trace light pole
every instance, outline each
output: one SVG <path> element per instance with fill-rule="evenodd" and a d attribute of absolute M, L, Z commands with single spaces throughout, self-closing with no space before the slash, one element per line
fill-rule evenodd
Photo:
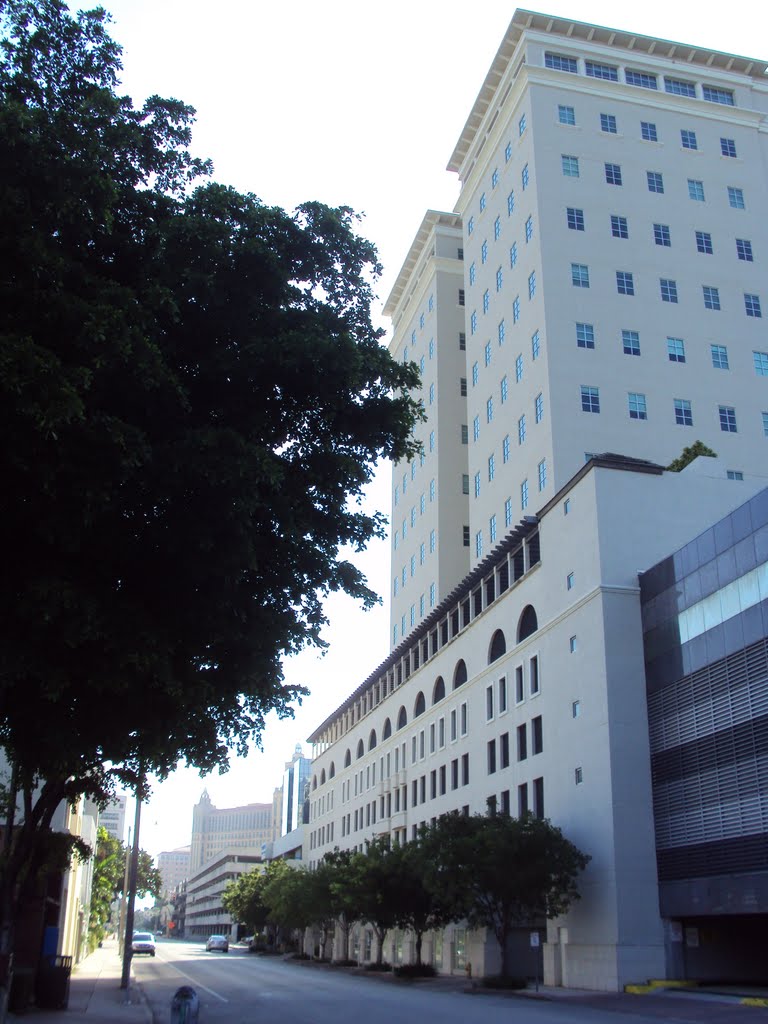
<path fill-rule="evenodd" d="M 141 809 L 141 783 L 144 777 L 142 772 L 136 794 L 136 803 L 133 846 L 131 850 L 129 866 L 126 921 L 124 937 L 122 975 L 120 989 L 128 989 L 130 977 L 130 967 L 132 951 L 132 940 L 134 916 L 134 908 L 137 884 Z"/>

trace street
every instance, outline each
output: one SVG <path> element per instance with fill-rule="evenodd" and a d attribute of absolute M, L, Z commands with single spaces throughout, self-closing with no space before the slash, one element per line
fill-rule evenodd
<path fill-rule="evenodd" d="M 202 942 L 159 940 L 156 958 L 134 957 L 133 972 L 143 989 L 153 1013 L 154 1024 L 169 1024 L 171 999 L 181 985 L 192 985 L 201 1000 L 200 1024 L 252 1024 L 256 1021 L 286 1024 L 336 1024 L 349 1019 L 364 1020 L 365 1024 L 418 1024 L 438 1020 L 443 1024 L 509 1024 L 510 1018 L 517 1024 L 647 1024 L 660 1021 L 762 1024 L 768 1020 L 768 1011 L 700 996 L 667 994 L 649 997 L 571 994 L 546 1000 L 483 991 L 468 995 L 464 983 L 438 982 L 397 983 L 390 979 L 248 954 L 243 946 L 232 946 L 229 953 L 206 953 Z"/>

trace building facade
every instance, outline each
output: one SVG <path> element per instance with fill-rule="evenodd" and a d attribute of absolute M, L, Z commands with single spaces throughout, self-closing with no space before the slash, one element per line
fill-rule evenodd
<path fill-rule="evenodd" d="M 306 817 L 307 790 L 311 769 L 311 759 L 304 757 L 301 745 L 297 744 L 291 760 L 286 762 L 283 775 L 282 792 L 280 803 L 280 836 L 286 836 L 305 823 Z"/>
<path fill-rule="evenodd" d="M 224 910 L 222 903 L 223 894 L 230 882 L 235 882 L 244 874 L 257 869 L 262 860 L 260 849 L 237 848 L 219 851 L 201 867 L 191 875 L 186 884 L 184 903 L 183 932 L 187 938 L 206 938 L 212 934 L 223 934 L 235 941 L 237 926 L 230 914 Z"/>
<path fill-rule="evenodd" d="M 708 904 L 738 963 L 738 937 L 753 898 L 749 935 L 765 925 L 764 879 L 751 877 L 762 854 L 765 742 L 758 724 L 732 720 L 728 726 L 753 753 L 720 752 L 725 776 L 742 766 L 749 776 L 729 796 L 694 762 L 684 701 L 716 699 L 686 694 L 695 651 L 717 661 L 715 637 L 682 636 L 713 613 L 691 579 L 691 605 L 655 607 L 653 586 L 673 586 L 681 552 L 759 493 L 768 484 L 768 346 L 763 325 L 768 93 L 765 62 L 517 10 L 448 163 L 462 184 L 453 213 L 427 212 L 385 308 L 393 323 L 392 354 L 420 365 L 426 421 L 417 427 L 423 455 L 393 468 L 391 653 L 315 731 L 307 859 L 311 866 L 332 848 L 362 849 L 374 835 L 408 842 L 422 825 L 451 810 L 546 815 L 592 858 L 580 884 L 582 898 L 563 920 L 548 921 L 542 955 L 548 983 L 607 990 L 689 969 L 703 977 L 726 973 L 725 940 L 709 943 L 693 919 L 697 889 L 718 884 Z M 430 938 L 427 953 L 441 970 L 498 970 L 494 940 L 458 927 Z M 764 685 L 757 612 L 744 611 L 759 636 L 733 655 L 750 663 L 755 693 Z M 693 857 L 703 811 L 721 816 L 717 866 L 708 847 Z M 715 452 L 675 473 L 663 469 L 698 439 Z M 766 553 L 755 539 L 746 586 L 761 591 Z M 717 872 L 731 864 L 745 876 L 729 887 Z M 738 905 L 744 916 L 731 927 L 723 907 Z M 729 603 L 734 582 L 716 575 Z M 648 594 L 644 633 L 640 578 Z M 746 565 L 734 546 L 723 559 Z M 698 788 L 687 810 L 688 775 Z M 709 751 L 709 732 L 691 741 Z M 398 959 L 400 936 L 384 954 Z"/>
<path fill-rule="evenodd" d="M 255 803 L 232 808 L 217 808 L 213 805 L 208 792 L 204 790 L 198 803 L 194 808 L 190 849 L 190 877 L 224 850 L 260 850 L 262 843 L 271 841 L 273 830 L 272 803 Z"/>
<path fill-rule="evenodd" d="M 111 836 L 121 842 L 125 842 L 125 835 L 127 800 L 127 795 L 118 793 L 107 805 L 103 810 L 99 811 L 98 824 L 106 829 Z"/>
<path fill-rule="evenodd" d="M 169 900 L 174 892 L 178 889 L 180 885 L 188 879 L 190 872 L 191 849 L 189 845 L 169 851 L 164 851 L 159 854 L 157 860 L 157 867 L 161 875 L 163 888 L 162 893 L 163 899 Z"/>

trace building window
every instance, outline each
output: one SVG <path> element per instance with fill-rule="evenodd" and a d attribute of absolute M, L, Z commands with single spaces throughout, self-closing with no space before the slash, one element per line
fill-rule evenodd
<path fill-rule="evenodd" d="M 678 298 L 676 281 L 662 278 L 660 281 L 660 288 L 662 301 L 673 303 L 678 303 Z"/>
<path fill-rule="evenodd" d="M 531 743 L 532 755 L 534 756 L 543 752 L 543 733 L 542 716 L 536 716 L 531 721 Z"/>
<path fill-rule="evenodd" d="M 489 482 L 493 481 L 495 474 L 495 456 L 492 452 L 488 459 L 488 478 Z"/>
<path fill-rule="evenodd" d="M 727 89 L 715 87 L 704 84 L 702 87 L 702 96 L 704 100 L 724 105 L 734 106 L 734 95 L 732 91 Z"/>
<path fill-rule="evenodd" d="M 745 311 L 747 316 L 757 318 L 762 318 L 760 297 L 756 294 L 744 293 Z"/>
<path fill-rule="evenodd" d="M 619 186 L 622 186 L 622 177 L 620 165 L 606 162 L 604 166 L 606 183 Z"/>
<path fill-rule="evenodd" d="M 505 158 L 505 162 L 509 162 L 511 158 L 512 154 L 512 147 L 511 142 L 507 142 L 504 153 Z"/>
<path fill-rule="evenodd" d="M 639 332 L 632 330 L 622 330 L 622 342 L 624 354 L 636 356 L 640 356 L 640 351 Z"/>
<path fill-rule="evenodd" d="M 523 510 L 527 508 L 528 504 L 529 492 L 528 483 L 527 479 L 522 482 L 520 486 L 521 498 L 521 507 Z"/>
<path fill-rule="evenodd" d="M 515 200 L 514 191 L 510 191 L 507 198 L 507 208 L 508 216 L 512 214 L 514 210 L 515 204 Z"/>
<path fill-rule="evenodd" d="M 517 251 L 517 245 L 515 242 L 510 248 L 510 267 L 513 268 L 516 266 L 518 254 Z"/>
<path fill-rule="evenodd" d="M 692 179 L 687 180 L 689 198 L 696 201 L 704 201 L 705 199 L 703 181 Z"/>
<path fill-rule="evenodd" d="M 487 262 L 488 251 L 488 247 L 487 240 L 484 240 L 481 245 L 481 263 L 484 264 Z"/>
<path fill-rule="evenodd" d="M 494 240 L 498 240 L 500 236 L 501 232 L 501 221 L 499 216 L 496 216 L 494 223 Z"/>
<path fill-rule="evenodd" d="M 497 536 L 497 522 L 496 515 L 492 515 L 489 520 L 489 540 L 491 544 L 495 543 Z"/>
<path fill-rule="evenodd" d="M 648 190 L 653 193 L 663 194 L 664 190 L 663 175 L 659 172 L 647 171 L 646 174 L 647 178 Z"/>
<path fill-rule="evenodd" d="M 544 490 L 546 486 L 547 474 L 546 459 L 543 459 L 538 465 L 538 479 L 539 491 Z"/>
<path fill-rule="evenodd" d="M 530 215 L 525 222 L 525 236 L 526 242 L 530 242 L 533 236 L 533 219 Z"/>
<path fill-rule="evenodd" d="M 670 230 L 668 225 L 654 223 L 653 227 L 655 244 L 660 246 L 669 247 L 671 246 Z"/>
<path fill-rule="evenodd" d="M 591 349 L 595 348 L 594 328 L 592 324 L 582 323 L 576 322 L 576 329 L 577 347 L 582 348 Z"/>
<path fill-rule="evenodd" d="M 721 309 L 719 294 L 719 288 L 712 286 L 702 286 L 704 303 L 706 309 L 717 310 Z"/>
<path fill-rule="evenodd" d="M 667 345 L 668 359 L 673 362 L 686 363 L 684 340 L 679 338 L 667 337 L 666 341 Z"/>
<path fill-rule="evenodd" d="M 638 87 L 655 90 L 658 88 L 657 83 L 657 79 L 655 75 L 648 73 L 630 69 L 625 69 L 625 81 L 629 84 Z"/>
<path fill-rule="evenodd" d="M 745 203 L 743 189 L 738 187 L 728 186 L 727 189 L 729 204 L 732 208 L 739 209 L 745 209 Z"/>
<path fill-rule="evenodd" d="M 755 371 L 758 376 L 768 376 L 768 352 L 753 351 L 753 360 Z"/>
<path fill-rule="evenodd" d="M 516 357 L 515 364 L 515 379 L 518 384 L 523 378 L 523 358 L 521 353 Z"/>
<path fill-rule="evenodd" d="M 459 332 L 459 351 L 466 351 L 466 334 L 463 332 Z"/>
<path fill-rule="evenodd" d="M 488 774 L 494 774 L 496 771 L 496 744 L 495 739 L 487 742 L 487 768 Z"/>
<path fill-rule="evenodd" d="M 513 319 L 513 323 L 518 323 L 520 316 L 520 299 L 517 295 L 513 301 L 512 307 Z"/>
<path fill-rule="evenodd" d="M 467 379 L 462 377 L 460 380 L 460 397 L 466 397 L 468 392 L 467 387 Z"/>
<path fill-rule="evenodd" d="M 524 113 L 520 118 L 518 124 L 518 131 L 519 137 L 523 135 L 526 129 L 526 116 Z"/>
<path fill-rule="evenodd" d="M 768 412 L 763 411 L 761 414 L 763 428 L 764 436 L 768 437 Z"/>
<path fill-rule="evenodd" d="M 691 402 L 688 400 L 674 399 L 675 420 L 677 425 L 693 426 Z"/>
<path fill-rule="evenodd" d="M 589 60 L 585 60 L 585 72 L 588 77 L 617 82 L 618 80 L 618 68 L 613 66 Z"/>
<path fill-rule="evenodd" d="M 488 313 L 490 301 L 490 297 L 488 289 L 486 289 L 483 294 L 482 299 L 482 305 L 483 313 L 486 314 Z"/>
<path fill-rule="evenodd" d="M 693 150 L 697 150 L 698 148 L 696 135 L 695 131 L 684 129 L 680 130 L 682 148 Z"/>
<path fill-rule="evenodd" d="M 565 105 L 558 105 L 558 119 L 560 124 L 575 126 L 576 122 L 575 115 L 575 111 L 574 107 Z"/>
<path fill-rule="evenodd" d="M 617 215 L 611 215 L 611 230 L 613 237 L 624 239 L 628 239 L 628 223 L 626 217 Z"/>
<path fill-rule="evenodd" d="M 526 760 L 528 755 L 527 748 L 527 726 L 524 724 L 518 726 L 516 731 L 517 747 L 517 760 L 520 761 Z"/>
<path fill-rule="evenodd" d="M 540 392 L 535 399 L 535 422 L 538 423 L 543 419 L 543 397 Z"/>
<path fill-rule="evenodd" d="M 462 493 L 468 496 L 469 492 L 469 474 L 462 474 Z"/>
<path fill-rule="evenodd" d="M 496 167 L 492 173 L 491 180 L 491 186 L 494 190 L 498 184 L 499 178 L 499 171 Z"/>
<path fill-rule="evenodd" d="M 615 115 L 604 113 L 600 113 L 600 120 L 601 130 L 606 133 L 615 134 L 617 133 L 617 124 Z"/>
<path fill-rule="evenodd" d="M 646 396 L 641 393 L 637 393 L 629 392 L 628 397 L 629 416 L 631 419 L 642 420 L 647 420 Z"/>
<path fill-rule="evenodd" d="M 566 586 L 568 591 L 574 589 L 575 583 L 575 577 L 574 573 L 568 573 L 566 579 Z"/>
<path fill-rule="evenodd" d="M 483 538 L 482 531 L 477 531 L 475 538 L 475 554 L 478 559 L 482 558 L 483 552 Z"/>
<path fill-rule="evenodd" d="M 476 360 L 472 366 L 472 385 L 475 386 L 477 385 L 479 378 L 479 364 Z"/>
<path fill-rule="evenodd" d="M 743 481 L 744 477 L 743 475 L 743 471 L 731 470 L 727 470 L 726 475 L 728 480 Z"/>
<path fill-rule="evenodd" d="M 557 70 L 565 71 L 571 73 L 577 73 L 577 62 L 575 58 L 554 53 L 549 52 L 545 52 L 545 67 Z"/>
<path fill-rule="evenodd" d="M 498 328 L 498 341 L 499 345 L 503 345 L 505 338 L 505 322 L 503 318 L 499 323 Z"/>
<path fill-rule="evenodd" d="M 736 150 L 735 139 L 720 137 L 721 154 L 726 157 L 736 158 L 737 154 Z"/>
<path fill-rule="evenodd" d="M 510 456 L 510 440 L 509 435 L 505 435 L 502 442 L 502 449 L 503 463 L 508 463 Z"/>
<path fill-rule="evenodd" d="M 710 346 L 711 352 L 711 356 L 713 368 L 727 370 L 729 369 L 728 355 L 726 346 L 714 344 Z"/>
<path fill-rule="evenodd" d="M 570 230 L 585 231 L 583 210 L 577 208 L 567 207 L 567 225 Z"/>
<path fill-rule="evenodd" d="M 582 784 L 583 780 L 583 770 L 581 766 L 574 768 L 574 781 L 576 785 Z"/>
<path fill-rule="evenodd" d="M 486 195 L 484 191 L 480 196 L 479 201 L 479 208 L 482 213 L 486 209 Z"/>
<path fill-rule="evenodd" d="M 599 388 L 590 386 L 581 386 L 580 390 L 581 394 L 581 405 L 582 411 L 593 413 L 600 413 Z"/>
<path fill-rule="evenodd" d="M 645 141 L 658 142 L 657 125 L 651 122 L 641 121 L 641 138 Z"/>
<path fill-rule="evenodd" d="M 579 171 L 579 162 L 578 157 L 571 155 L 561 155 L 562 174 L 565 176 L 577 178 L 580 176 Z"/>
<path fill-rule="evenodd" d="M 571 271 L 572 283 L 574 287 L 589 288 L 589 269 L 587 265 L 575 263 L 571 263 Z"/>
<path fill-rule="evenodd" d="M 462 538 L 464 547 L 470 547 L 470 528 L 467 524 L 462 527 Z"/>
<path fill-rule="evenodd" d="M 480 496 L 481 490 L 481 477 L 479 472 L 476 472 L 474 478 L 474 497 L 477 498 Z"/>
<path fill-rule="evenodd" d="M 577 650 L 577 637 L 578 636 L 574 635 L 570 637 L 569 644 L 569 649 L 570 653 L 575 653 Z"/>
<path fill-rule="evenodd" d="M 633 274 L 630 272 L 620 271 L 616 271 L 616 276 L 617 290 L 619 294 L 630 295 L 634 295 L 634 289 Z"/>
<path fill-rule="evenodd" d="M 498 292 L 502 289 L 503 281 L 503 271 L 500 265 L 497 269 L 495 278 L 496 284 L 496 291 Z"/>
<path fill-rule="evenodd" d="M 521 177 L 522 189 L 524 190 L 528 187 L 529 183 L 529 168 L 527 162 L 523 168 L 521 173 Z"/>
<path fill-rule="evenodd" d="M 512 522 L 512 502 L 511 498 L 506 498 L 504 505 L 504 509 L 505 527 L 509 527 Z"/>
<path fill-rule="evenodd" d="M 695 235 L 696 239 L 697 251 L 704 254 L 713 254 L 713 248 L 711 236 L 709 232 L 700 231 L 696 230 Z"/>
<path fill-rule="evenodd" d="M 532 359 L 535 361 L 538 357 L 540 353 L 540 341 L 539 332 L 535 331 L 531 337 Z"/>
<path fill-rule="evenodd" d="M 580 701 L 578 699 L 572 702 L 572 717 L 576 718 L 580 717 L 581 708 L 580 707 Z"/>
<path fill-rule="evenodd" d="M 536 291 L 536 272 L 532 271 L 529 275 L 528 280 L 528 290 L 529 300 L 532 300 L 535 295 Z"/>
<path fill-rule="evenodd" d="M 521 446 L 525 442 L 526 438 L 526 419 L 524 413 L 518 420 L 518 442 Z"/>
<path fill-rule="evenodd" d="M 429 501 L 434 502 L 436 494 L 436 489 L 435 480 L 431 478 L 429 485 Z"/>
<path fill-rule="evenodd" d="M 435 384 L 431 383 L 429 386 L 428 395 L 428 400 L 430 405 L 434 404 L 435 394 Z"/>
<path fill-rule="evenodd" d="M 470 264 L 469 271 L 469 282 L 470 286 L 474 286 L 476 279 L 476 266 L 474 261 Z"/>
<path fill-rule="evenodd" d="M 665 89 L 666 93 L 694 98 L 696 95 L 694 83 L 687 81 L 665 76 L 664 81 Z"/>
<path fill-rule="evenodd" d="M 737 238 L 736 242 L 737 258 L 742 261 L 753 262 L 753 254 L 751 241 Z"/>
<path fill-rule="evenodd" d="M 721 431 L 736 433 L 737 431 L 735 408 L 722 405 L 718 407 L 720 425 Z"/>

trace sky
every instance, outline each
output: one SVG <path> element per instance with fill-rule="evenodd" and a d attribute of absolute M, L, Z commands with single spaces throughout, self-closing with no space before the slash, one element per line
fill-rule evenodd
<path fill-rule="evenodd" d="M 389 0 L 385 5 L 359 0 L 297 0 L 272 4 L 262 0 L 102 0 L 113 19 L 111 34 L 123 47 L 122 89 L 138 105 L 150 94 L 177 97 L 198 110 L 192 145 L 193 154 L 213 159 L 214 179 L 289 210 L 308 200 L 348 205 L 366 216 L 359 230 L 377 245 L 384 268 L 375 315 L 386 328 L 381 312 L 426 209 L 452 210 L 458 196 L 458 180 L 445 167 L 512 16 L 515 5 L 497 0 Z M 290 720 L 268 719 L 262 751 L 232 761 L 229 773 L 204 778 L 184 766 L 158 786 L 142 813 L 141 846 L 154 854 L 190 843 L 192 808 L 205 787 L 218 808 L 270 800 L 297 742 L 310 754 L 306 738 L 388 654 L 389 543 L 375 542 L 358 562 L 384 603 L 367 614 L 344 596 L 328 600 L 327 655 L 309 650 L 285 663 L 286 682 L 306 684 L 312 691 Z M 736 0 L 727 7 L 655 0 L 621 10 L 605 0 L 549 0 L 538 9 L 550 14 L 759 58 L 768 57 L 768 6 Z M 370 507 L 389 510 L 389 466 L 383 465 L 369 494 Z"/>

